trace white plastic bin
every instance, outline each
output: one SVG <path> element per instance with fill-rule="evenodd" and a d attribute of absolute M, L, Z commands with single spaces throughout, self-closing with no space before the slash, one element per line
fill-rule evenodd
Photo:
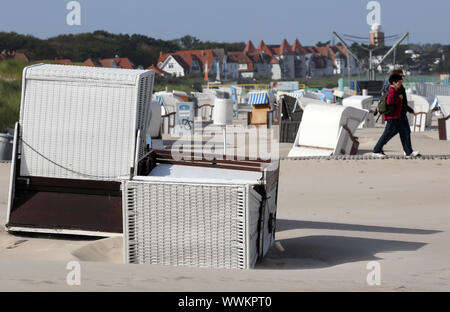
<path fill-rule="evenodd" d="M 213 117 L 213 121 L 215 125 L 228 125 L 232 123 L 233 117 L 233 109 L 234 101 L 230 99 L 224 99 L 216 98 L 214 104 Z"/>

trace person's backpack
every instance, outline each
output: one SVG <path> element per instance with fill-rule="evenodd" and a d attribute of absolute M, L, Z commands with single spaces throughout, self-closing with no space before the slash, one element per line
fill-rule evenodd
<path fill-rule="evenodd" d="M 378 121 L 378 120 L 381 116 L 391 112 L 395 109 L 395 106 L 393 105 L 387 105 L 387 97 L 389 92 L 384 92 L 386 93 L 383 93 L 380 99 L 378 104 L 377 111 L 379 115 L 376 121 L 377 123 Z"/>

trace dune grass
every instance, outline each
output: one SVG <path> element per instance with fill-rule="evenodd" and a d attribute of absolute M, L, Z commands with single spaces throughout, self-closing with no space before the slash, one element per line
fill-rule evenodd
<path fill-rule="evenodd" d="M 16 122 L 19 118 L 20 105 L 21 91 L 21 80 L 4 80 L 0 79 L 0 132 L 6 132 L 8 128 L 12 128 Z"/>

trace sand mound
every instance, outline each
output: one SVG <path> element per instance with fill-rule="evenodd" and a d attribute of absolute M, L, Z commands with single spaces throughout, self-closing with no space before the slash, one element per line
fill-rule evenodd
<path fill-rule="evenodd" d="M 72 252 L 72 255 L 76 257 L 81 261 L 96 262 L 124 263 L 123 254 L 123 237 L 113 237 L 96 241 L 91 243 L 76 250 Z"/>

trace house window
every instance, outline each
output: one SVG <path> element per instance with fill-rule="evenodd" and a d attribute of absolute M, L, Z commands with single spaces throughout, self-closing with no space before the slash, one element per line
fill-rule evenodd
<path fill-rule="evenodd" d="M 169 69 L 173 69 L 174 68 L 173 63 L 169 63 L 168 66 Z"/>
<path fill-rule="evenodd" d="M 247 64 L 239 64 L 239 69 L 246 70 L 247 70 L 248 66 L 247 68 Z"/>

